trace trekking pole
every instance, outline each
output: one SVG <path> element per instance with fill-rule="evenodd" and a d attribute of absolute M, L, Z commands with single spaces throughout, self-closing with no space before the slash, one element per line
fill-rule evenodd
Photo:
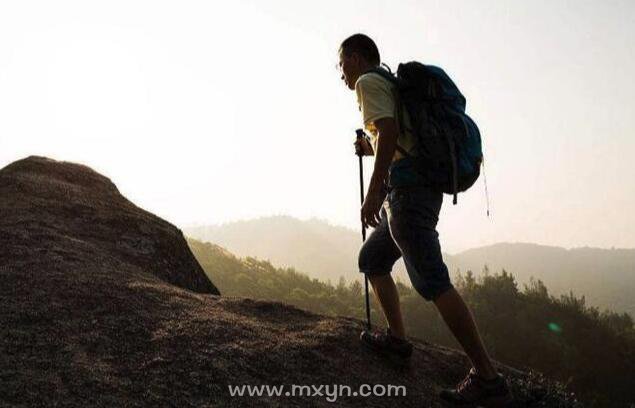
<path fill-rule="evenodd" d="M 366 308 L 367 328 L 370 332 L 371 328 L 370 307 L 369 301 L 368 276 L 364 273 L 365 279 L 365 304 Z M 360 197 L 361 205 L 363 205 L 364 199 L 364 194 L 363 161 L 362 159 L 363 155 L 363 151 L 358 152 L 359 160 L 359 165 L 360 187 Z M 365 135 L 363 129 L 356 129 L 357 140 L 363 139 Z M 362 222 L 362 242 L 365 242 L 366 236 L 366 230 Z"/>

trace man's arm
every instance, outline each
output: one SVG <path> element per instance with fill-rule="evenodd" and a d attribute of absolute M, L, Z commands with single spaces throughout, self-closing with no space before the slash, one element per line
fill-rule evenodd
<path fill-rule="evenodd" d="M 391 117 L 386 117 L 376 120 L 374 123 L 378 131 L 377 149 L 375 157 L 375 164 L 369 187 L 369 194 L 376 194 L 381 190 L 388 173 L 388 169 L 396 150 L 398 135 L 398 130 L 395 120 Z"/>

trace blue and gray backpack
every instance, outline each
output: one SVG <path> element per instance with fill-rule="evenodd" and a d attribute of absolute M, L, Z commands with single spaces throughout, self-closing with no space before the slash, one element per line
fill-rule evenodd
<path fill-rule="evenodd" d="M 452 80 L 441 68 L 416 62 L 410 62 L 399 64 L 396 76 L 388 69 L 376 68 L 370 71 L 380 75 L 396 85 L 398 100 L 398 112 L 407 111 L 410 118 L 411 130 L 417 141 L 414 155 L 399 148 L 408 158 L 412 158 L 416 169 L 431 186 L 447 194 L 453 194 L 453 204 L 457 204 L 457 194 L 466 190 L 472 186 L 480 175 L 480 166 L 483 160 L 480 132 L 476 124 L 465 112 L 466 100 Z M 399 118 L 400 126 L 404 122 Z"/>

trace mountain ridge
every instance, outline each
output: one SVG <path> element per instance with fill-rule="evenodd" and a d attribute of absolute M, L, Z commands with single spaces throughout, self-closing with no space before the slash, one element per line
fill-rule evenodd
<path fill-rule="evenodd" d="M 631 300 L 635 287 L 635 248 L 609 248 L 581 247 L 567 248 L 527 242 L 500 242 L 466 250 L 453 254 L 443 253 L 444 260 L 454 278 L 458 269 L 464 274 L 468 269 L 480 276 L 486 264 L 490 271 L 506 270 L 514 275 L 520 284 L 528 284 L 531 277 L 542 280 L 556 295 L 564 295 L 571 291 L 586 298 L 590 305 L 635 315 L 635 301 Z M 292 267 L 318 279 L 336 282 L 342 275 L 347 281 L 364 279 L 357 269 L 357 254 L 362 242 L 358 232 L 320 220 L 305 221 L 289 216 L 273 216 L 220 225 L 183 229 L 186 235 L 196 239 L 216 243 L 241 256 L 252 256 L 271 261 L 275 266 Z M 410 284 L 402 259 L 395 264 L 393 274 L 402 282 Z M 269 234 L 272 219 L 277 225 L 284 224 L 285 233 Z M 249 234 L 244 231 L 243 226 L 248 226 Z M 313 234 L 317 229 L 322 235 Z"/>

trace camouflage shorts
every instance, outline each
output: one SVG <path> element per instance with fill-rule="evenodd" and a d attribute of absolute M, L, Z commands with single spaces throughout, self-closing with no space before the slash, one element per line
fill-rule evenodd
<path fill-rule="evenodd" d="M 412 284 L 419 294 L 427 300 L 435 300 L 439 295 L 452 287 L 447 267 L 443 261 L 436 227 L 444 193 L 422 186 L 414 187 L 395 187 L 388 192 L 382 206 L 380 223 L 372 232 L 360 249 L 358 261 L 360 272 L 370 275 L 382 275 L 391 273 L 394 263 L 403 256 L 406 269 Z"/>

